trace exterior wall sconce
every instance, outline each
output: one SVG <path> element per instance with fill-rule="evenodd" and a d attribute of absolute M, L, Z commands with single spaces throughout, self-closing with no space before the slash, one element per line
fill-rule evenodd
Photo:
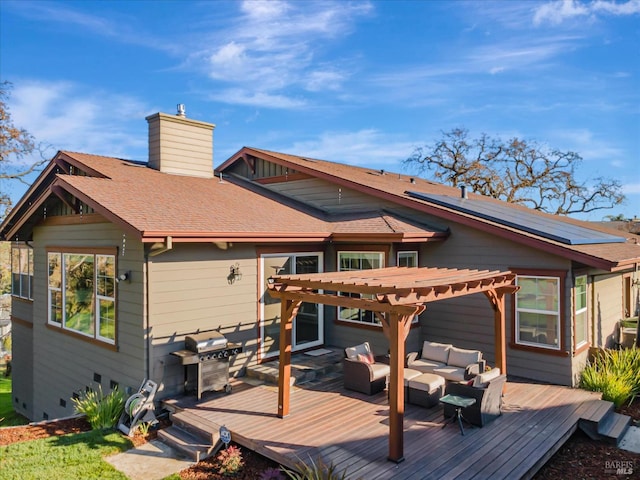
<path fill-rule="evenodd" d="M 240 269 L 239 263 L 236 263 L 230 267 L 230 271 L 228 276 L 227 279 L 229 284 L 232 284 L 242 279 L 242 273 Z"/>
<path fill-rule="evenodd" d="M 131 271 L 126 271 L 126 272 L 119 274 L 116 278 L 116 282 L 125 282 L 123 281 L 130 282 L 131 280 Z"/>

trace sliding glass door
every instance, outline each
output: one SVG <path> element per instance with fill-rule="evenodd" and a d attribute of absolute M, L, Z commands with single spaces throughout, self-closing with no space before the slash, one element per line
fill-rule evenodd
<path fill-rule="evenodd" d="M 260 305 L 260 336 L 261 358 L 276 357 L 279 353 L 280 322 L 281 308 L 280 300 L 271 297 L 267 291 L 267 281 L 270 276 L 311 273 L 317 273 L 322 271 L 322 253 L 318 252 L 306 253 L 278 254 L 267 254 L 261 255 L 261 277 L 262 293 Z M 320 345 L 324 342 L 323 334 L 322 305 L 303 303 L 293 323 L 292 351 L 304 349 Z"/>

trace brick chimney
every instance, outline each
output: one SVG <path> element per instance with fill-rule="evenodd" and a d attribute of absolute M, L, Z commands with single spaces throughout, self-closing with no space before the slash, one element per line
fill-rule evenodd
<path fill-rule="evenodd" d="M 149 130 L 149 153 L 148 166 L 165 173 L 180 175 L 187 175 L 208 178 L 213 178 L 213 130 L 216 125 L 186 118 L 184 111 L 184 106 L 180 103 L 177 115 L 158 113 L 146 117 Z"/>

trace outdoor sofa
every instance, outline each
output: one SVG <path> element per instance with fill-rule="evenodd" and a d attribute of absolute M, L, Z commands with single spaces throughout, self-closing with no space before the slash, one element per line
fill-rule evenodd
<path fill-rule="evenodd" d="M 406 367 L 426 373 L 431 373 L 442 376 L 449 382 L 461 382 L 472 378 L 485 370 L 486 363 L 482 356 L 482 352 L 478 350 L 468 350 L 455 347 L 451 344 L 447 344 L 425 341 L 420 352 L 412 352 L 407 355 Z"/>

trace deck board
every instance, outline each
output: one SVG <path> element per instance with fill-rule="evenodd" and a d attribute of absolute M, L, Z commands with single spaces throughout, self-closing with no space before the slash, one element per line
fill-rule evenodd
<path fill-rule="evenodd" d="M 233 394 L 207 392 L 199 402 L 193 396 L 173 399 L 166 402 L 173 408 L 188 410 L 192 414 L 230 429 L 234 441 L 291 468 L 300 460 L 319 459 L 336 467 L 338 472 L 347 471 L 347 478 L 412 480 L 438 478 L 481 479 L 485 478 L 500 479 L 529 478 L 575 430 L 580 417 L 593 411 L 598 394 L 565 387 L 508 381 L 502 416 L 483 428 L 467 428 L 463 437 L 455 424 L 442 428 L 442 407 L 425 408 L 406 404 L 404 419 L 404 461 L 398 464 L 387 460 L 389 449 L 389 408 L 386 393 L 369 396 L 342 389 L 342 379 L 292 388 L 290 414 L 283 419 L 277 417 L 277 388 L 266 385 L 252 385 L 241 380 L 233 380 Z"/>

